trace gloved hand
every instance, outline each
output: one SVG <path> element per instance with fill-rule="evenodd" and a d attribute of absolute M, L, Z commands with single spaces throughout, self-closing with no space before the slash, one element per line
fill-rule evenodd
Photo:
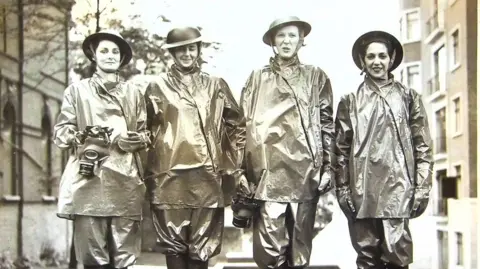
<path fill-rule="evenodd" d="M 416 188 L 414 194 L 412 207 L 410 215 L 411 218 L 416 218 L 422 215 L 425 211 L 428 205 L 429 199 L 429 194 L 430 190 L 426 189 Z"/>
<path fill-rule="evenodd" d="M 350 219 L 355 219 L 357 213 L 353 203 L 353 199 L 352 196 L 351 191 L 348 186 L 342 186 L 344 187 L 337 188 L 336 192 L 339 205 L 342 210 L 347 218 Z"/>
<path fill-rule="evenodd" d="M 80 145 L 84 144 L 85 140 L 87 136 L 86 136 L 85 132 L 81 131 L 78 131 L 72 128 L 69 128 L 67 132 L 68 134 L 66 143 L 77 147 Z"/>
<path fill-rule="evenodd" d="M 121 135 L 116 142 L 117 142 L 118 147 L 122 150 L 126 152 L 132 153 L 137 152 L 147 147 L 146 143 L 143 137 L 139 133 L 135 132 L 129 132 L 131 131 L 127 132 L 127 136 Z"/>
<path fill-rule="evenodd" d="M 326 168 L 324 172 L 322 173 L 319 185 L 318 187 L 319 195 L 320 196 L 325 194 L 334 188 L 333 181 L 334 175 L 333 171 L 329 168 Z"/>
<path fill-rule="evenodd" d="M 238 178 L 237 187 L 236 185 L 237 194 L 243 197 L 251 197 L 253 192 L 252 191 L 251 187 L 247 179 L 244 174 L 241 174 Z"/>

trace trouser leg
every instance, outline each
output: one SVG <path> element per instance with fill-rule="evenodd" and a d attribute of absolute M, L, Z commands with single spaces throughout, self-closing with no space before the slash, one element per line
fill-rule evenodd
<path fill-rule="evenodd" d="M 141 252 L 141 232 L 140 228 L 141 222 L 138 220 L 121 217 L 112 217 L 110 222 L 109 245 L 109 251 L 111 259 L 110 263 L 112 267 L 118 269 L 127 268 L 134 265 Z"/>
<path fill-rule="evenodd" d="M 261 203 L 258 210 L 255 214 L 252 221 L 253 235 L 253 259 L 260 269 L 275 268 L 280 268 L 287 265 L 287 250 L 289 246 L 289 235 L 285 224 L 287 211 L 288 203 L 279 203 L 266 201 Z"/>
<path fill-rule="evenodd" d="M 382 223 L 380 219 L 358 219 L 349 221 L 348 225 L 350 234 L 351 242 L 357 254 L 356 265 L 357 263 L 357 268 L 362 269 L 372 268 L 373 269 L 384 268 L 384 263 L 381 258 L 382 254 L 381 246 L 383 235 Z"/>
<path fill-rule="evenodd" d="M 191 214 L 191 209 L 159 209 L 152 205 L 152 216 L 159 243 L 160 252 L 166 255 L 167 269 L 188 269 L 188 232 L 190 224 Z"/>
<path fill-rule="evenodd" d="M 110 262 L 109 252 L 107 247 L 108 227 L 108 217 L 94 217 L 77 215 L 74 221 L 74 240 L 75 254 L 78 262 L 82 264 L 86 268 L 102 268 L 102 266 L 108 266 Z"/>
<path fill-rule="evenodd" d="M 192 210 L 192 220 L 190 229 L 189 248 L 189 269 L 204 269 L 208 268 L 208 263 L 211 258 L 219 254 L 221 250 L 224 230 L 224 208 L 197 208 Z"/>
<path fill-rule="evenodd" d="M 413 262 L 413 244 L 411 234 L 409 228 L 409 219 L 383 219 L 382 221 L 383 241 L 381 245 L 382 253 L 382 260 L 387 263 L 387 269 L 404 269 L 408 268 L 408 265 Z"/>
<path fill-rule="evenodd" d="M 317 204 L 316 202 L 305 202 L 303 203 L 290 203 L 287 209 L 286 225 L 290 240 L 290 244 L 287 253 L 287 259 L 289 268 L 305 268 L 309 265 L 312 249 L 313 232 L 315 223 L 316 208 Z"/>

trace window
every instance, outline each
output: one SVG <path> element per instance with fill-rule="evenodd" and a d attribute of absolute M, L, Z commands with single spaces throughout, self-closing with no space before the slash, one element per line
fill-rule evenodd
<path fill-rule="evenodd" d="M 420 14 L 419 10 L 412 10 L 414 11 L 409 11 L 405 13 L 404 14 L 400 19 L 399 21 L 400 27 L 400 35 L 404 42 L 419 41 L 421 38 Z"/>
<path fill-rule="evenodd" d="M 443 108 L 435 112 L 436 128 L 435 154 L 436 153 L 437 154 L 446 152 L 446 117 L 445 108 Z"/>
<path fill-rule="evenodd" d="M 5 103 L 2 113 L 3 117 L 4 124 L 2 127 L 3 136 L 4 140 L 3 140 L 5 151 L 5 158 L 2 158 L 4 163 L 4 168 L 6 168 L 4 172 L 5 178 L 7 180 L 6 184 L 8 192 L 7 195 L 11 195 L 13 196 L 17 195 L 17 191 L 16 162 L 16 151 L 15 147 L 16 143 L 16 117 L 15 108 L 10 100 Z M 9 83 L 7 81 L 7 86 Z"/>
<path fill-rule="evenodd" d="M 418 40 L 421 38 L 420 27 L 420 22 L 419 13 L 418 11 L 414 11 L 406 14 L 406 39 L 409 40 Z"/>
<path fill-rule="evenodd" d="M 445 91 L 446 89 L 446 61 L 445 46 L 443 45 L 435 51 L 433 55 L 433 69 L 434 75 L 431 81 L 431 84 L 433 88 L 434 92 L 439 90 L 440 91 Z"/>
<path fill-rule="evenodd" d="M 438 251 L 438 268 L 441 269 L 448 269 L 448 232 L 442 231 L 437 231 Z"/>
<path fill-rule="evenodd" d="M 44 183 L 45 187 L 46 195 L 52 196 L 53 192 L 52 190 L 53 186 L 52 159 L 52 142 L 51 144 L 52 135 L 51 120 L 49 114 L 48 108 L 44 107 L 44 112 L 41 123 L 42 133 L 42 138 L 44 146 L 45 169 L 45 174 Z"/>
<path fill-rule="evenodd" d="M 452 59 L 451 64 L 452 62 L 452 67 L 454 68 L 460 64 L 460 57 L 459 38 L 459 31 L 457 28 L 451 35 L 451 48 L 452 50 L 451 55 Z"/>
<path fill-rule="evenodd" d="M 463 234 L 458 232 L 456 232 L 456 243 L 457 253 L 456 261 L 456 265 L 462 266 L 463 264 Z"/>
<path fill-rule="evenodd" d="M 422 90 L 421 89 L 420 66 L 418 65 L 411 65 L 406 68 L 407 72 L 407 83 L 408 87 L 412 88 L 418 91 Z"/>
<path fill-rule="evenodd" d="M 461 132 L 461 120 L 462 122 L 461 114 L 461 110 L 460 112 L 461 106 L 460 101 L 460 97 L 458 97 L 453 100 L 454 118 L 454 133 L 457 134 Z"/>

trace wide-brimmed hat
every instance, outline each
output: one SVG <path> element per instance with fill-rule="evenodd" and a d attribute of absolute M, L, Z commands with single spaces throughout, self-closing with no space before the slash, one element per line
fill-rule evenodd
<path fill-rule="evenodd" d="M 398 67 L 401 63 L 403 59 L 403 48 L 401 44 L 397 38 L 391 34 L 386 32 L 382 31 L 375 30 L 377 31 L 371 31 L 364 34 L 359 37 L 355 42 L 352 48 L 352 56 L 354 61 L 356 65 L 359 69 L 363 69 L 361 61 L 359 55 L 364 54 L 366 47 L 371 43 L 376 41 L 389 43 L 391 47 L 395 53 L 395 57 L 394 61 L 388 71 L 392 71 Z"/>
<path fill-rule="evenodd" d="M 306 37 L 311 31 L 311 25 L 295 16 L 291 16 L 287 17 L 281 18 L 275 20 L 270 24 L 269 28 L 265 33 L 263 36 L 263 42 L 268 45 L 271 46 L 272 36 L 272 34 L 280 28 L 281 28 L 288 25 L 298 25 L 304 32 L 304 37 Z"/>
<path fill-rule="evenodd" d="M 166 42 L 163 46 L 163 48 L 168 49 L 187 45 L 195 43 L 200 42 L 202 41 L 202 37 L 200 32 L 198 28 L 192 27 L 184 27 L 180 28 L 175 28 L 169 31 L 166 38 Z"/>
<path fill-rule="evenodd" d="M 126 40 L 117 32 L 112 30 L 102 30 L 98 32 L 87 36 L 82 45 L 82 48 L 84 53 L 90 61 L 94 61 L 94 52 L 90 50 L 90 45 L 94 42 L 101 40 L 109 40 L 117 44 L 119 48 L 121 54 L 123 58 L 120 67 L 124 66 L 128 64 L 132 58 L 132 50 L 130 46 Z"/>

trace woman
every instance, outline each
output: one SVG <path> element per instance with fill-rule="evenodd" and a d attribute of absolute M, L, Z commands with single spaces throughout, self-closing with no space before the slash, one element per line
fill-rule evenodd
<path fill-rule="evenodd" d="M 312 26 L 296 17 L 288 17 L 275 20 L 263 37 L 264 43 L 272 48 L 275 55 L 267 66 L 251 74 L 242 93 L 241 103 L 246 119 L 246 140 L 244 166 L 248 183 L 256 188 L 250 196 L 258 203 L 257 211 L 253 216 L 253 250 L 254 260 L 260 268 L 304 268 L 308 266 L 311 253 L 316 210 L 319 197 L 328 192 L 332 188 L 331 151 L 333 133 L 332 98 L 332 91 L 329 78 L 320 68 L 300 63 L 297 53 L 303 45 L 304 39 L 310 32 Z M 243 181 L 239 187 L 248 188 Z"/>
<path fill-rule="evenodd" d="M 118 70 L 129 63 L 132 57 L 132 51 L 129 45 L 119 34 L 112 31 L 101 31 L 87 37 L 83 43 L 83 51 L 88 58 L 96 64 L 96 71 L 92 78 L 84 79 L 71 85 L 65 90 L 60 114 L 54 129 L 54 141 L 59 148 L 66 150 L 73 149 L 61 179 L 58 207 L 58 217 L 74 220 L 74 242 L 77 260 L 87 268 L 126 268 L 133 265 L 140 252 L 141 243 L 140 226 L 142 204 L 146 188 L 141 177 L 142 167 L 137 153 L 146 148 L 149 143 L 149 135 L 146 129 L 146 104 L 140 91 L 129 84 L 119 81 Z"/>
<path fill-rule="evenodd" d="M 432 159 L 432 145 L 427 117 L 420 95 L 415 91 L 396 81 L 391 73 L 402 62 L 403 50 L 399 41 L 389 33 L 378 31 L 371 31 L 358 38 L 352 49 L 352 56 L 357 67 L 366 73 L 364 80 L 356 91 L 342 97 L 338 107 L 336 119 L 336 141 L 337 165 L 336 184 L 338 201 L 349 222 L 349 227 L 352 244 L 358 254 L 357 261 L 357 268 L 407 268 L 412 261 L 412 240 L 408 225 L 408 219 L 420 216 L 427 206 L 431 187 Z"/>
<path fill-rule="evenodd" d="M 222 189 L 222 180 L 230 178 L 222 175 L 231 175 L 236 172 L 237 152 L 241 151 L 243 132 L 243 116 L 227 84 L 223 79 L 211 76 L 201 71 L 198 64 L 202 46 L 201 35 L 197 28 L 174 28 L 168 33 L 165 46 L 173 57 L 174 63 L 166 74 L 160 76 L 147 87 L 146 94 L 148 102 L 149 125 L 153 135 L 153 148 L 149 152 L 149 165 L 146 170 L 154 183 L 149 191 L 152 198 L 151 205 L 155 227 L 159 237 L 161 251 L 166 255 L 167 268 L 184 269 L 208 268 L 208 261 L 219 253 L 221 249 L 224 225 L 224 208 L 228 203 L 230 198 L 224 196 Z"/>

